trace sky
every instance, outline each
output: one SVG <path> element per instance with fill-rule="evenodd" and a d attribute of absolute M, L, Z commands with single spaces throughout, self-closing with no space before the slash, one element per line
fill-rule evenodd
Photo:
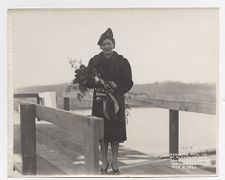
<path fill-rule="evenodd" d="M 82 60 L 83 64 L 87 65 L 91 57 L 100 52 L 100 49 L 97 43 L 101 34 L 109 27 L 112 29 L 116 43 L 115 51 L 127 58 L 131 65 L 134 84 L 139 84 L 166 81 L 178 81 L 190 83 L 197 82 L 216 82 L 218 78 L 219 36 L 219 18 L 218 9 L 207 8 L 201 9 L 159 9 L 144 8 L 146 9 L 92 9 L 36 10 L 11 10 L 8 15 L 9 43 L 9 54 L 11 66 L 9 68 L 13 82 L 15 88 L 27 86 L 54 84 L 60 83 L 71 82 L 73 78 L 74 73 L 69 64 L 68 58 Z"/>

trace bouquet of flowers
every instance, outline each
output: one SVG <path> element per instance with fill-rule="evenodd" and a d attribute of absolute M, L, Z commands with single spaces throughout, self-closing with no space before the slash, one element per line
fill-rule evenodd
<path fill-rule="evenodd" d="M 104 92 L 107 96 L 103 97 L 104 96 L 99 97 L 101 100 L 107 103 L 108 99 L 104 97 L 106 97 L 110 98 L 113 102 L 114 103 L 115 115 L 119 110 L 119 105 L 116 99 L 113 94 L 114 92 L 113 82 L 107 81 L 98 76 L 96 70 L 92 68 L 89 68 L 82 64 L 81 60 L 80 59 L 79 64 L 76 63 L 78 63 L 76 59 L 72 60 L 73 59 L 69 59 L 69 63 L 71 64 L 72 69 L 75 69 L 75 77 L 72 82 L 72 83 L 74 86 L 74 88 L 79 90 L 81 94 L 80 95 L 84 96 L 89 90 L 86 84 L 90 79 L 95 79 L 95 81 Z M 106 117 L 108 116 L 107 110 L 108 109 L 104 108 L 104 112 Z"/>
<path fill-rule="evenodd" d="M 85 65 L 81 64 L 79 68 L 75 70 L 75 78 L 73 80 L 73 84 L 77 85 L 77 86 L 82 94 L 85 94 L 88 90 L 87 85 L 86 87 L 86 83 L 89 79 L 94 77 L 94 71 L 86 67 Z"/>
<path fill-rule="evenodd" d="M 75 69 L 75 77 L 72 82 L 72 85 L 73 83 L 75 89 L 78 89 L 82 95 L 85 95 L 89 90 L 86 85 L 86 83 L 89 79 L 94 77 L 96 73 L 97 72 L 93 69 L 91 69 L 82 64 L 81 60 L 79 61 L 79 65 L 77 65 L 77 63 L 76 59 L 72 60 L 71 58 L 69 61 L 69 62 L 71 65 L 72 69 Z"/>
<path fill-rule="evenodd" d="M 69 58 L 69 62 L 71 65 L 72 69 L 75 69 L 75 77 L 72 82 L 72 84 L 76 87 L 74 88 L 78 88 L 82 94 L 85 94 L 88 90 L 87 86 L 86 85 L 87 81 L 91 79 L 95 79 L 96 82 L 107 92 L 112 93 L 114 92 L 113 83 L 109 81 L 107 81 L 103 79 L 99 76 L 97 74 L 96 70 L 93 68 L 89 68 L 84 65 L 83 66 L 81 59 L 77 65 L 77 61 L 75 58 L 74 60 L 70 59 Z"/>

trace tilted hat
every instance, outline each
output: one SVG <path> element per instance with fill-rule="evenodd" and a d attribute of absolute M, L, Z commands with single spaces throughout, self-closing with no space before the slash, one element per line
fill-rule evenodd
<path fill-rule="evenodd" d="M 111 29 L 109 27 L 101 36 L 97 44 L 100 46 L 104 40 L 108 39 L 112 41 L 115 47 L 115 39 L 113 37 L 113 33 Z"/>

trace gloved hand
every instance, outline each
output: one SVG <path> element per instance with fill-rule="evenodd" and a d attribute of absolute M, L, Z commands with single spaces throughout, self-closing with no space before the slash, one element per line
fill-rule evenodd
<path fill-rule="evenodd" d="M 113 81 L 109 81 L 110 85 L 113 89 L 117 88 L 117 84 Z"/>

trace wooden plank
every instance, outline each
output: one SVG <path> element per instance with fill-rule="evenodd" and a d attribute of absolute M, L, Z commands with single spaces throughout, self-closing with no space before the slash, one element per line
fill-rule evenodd
<path fill-rule="evenodd" d="M 40 118 L 39 119 L 47 121 L 59 126 L 70 131 L 75 133 L 80 136 L 81 140 L 82 139 L 84 138 L 84 134 L 87 130 L 88 117 L 76 114 L 63 110 L 53 108 L 40 105 L 36 105 L 36 117 Z"/>
<path fill-rule="evenodd" d="M 45 158 L 39 155 L 37 155 L 37 165 L 38 169 L 37 167 L 38 173 L 40 175 L 66 175 L 66 173 L 59 168 L 54 165 Z"/>
<path fill-rule="evenodd" d="M 36 98 L 37 105 L 38 104 L 40 104 L 40 98 L 38 93 L 15 93 L 14 96 L 14 98 Z"/>
<path fill-rule="evenodd" d="M 36 146 L 36 136 L 35 117 L 35 105 L 31 105 L 23 104 L 24 105 L 20 105 L 20 111 L 21 135 L 21 143 L 22 163 L 22 173 L 25 175 L 33 175 L 37 174 L 37 169 Z"/>
<path fill-rule="evenodd" d="M 69 111 L 70 110 L 69 101 L 69 97 L 64 97 L 64 110 L 65 110 Z"/>
<path fill-rule="evenodd" d="M 100 118 L 95 116 L 89 115 L 91 116 L 87 116 L 90 120 L 94 120 L 98 122 L 98 129 L 99 135 L 98 133 L 99 139 L 99 140 L 103 139 L 104 135 L 104 122 L 103 118 Z"/>
<path fill-rule="evenodd" d="M 179 111 L 175 110 L 169 110 L 169 151 L 170 155 L 173 154 L 178 154 L 179 150 Z"/>
<path fill-rule="evenodd" d="M 97 121 L 94 119 L 90 117 L 89 118 L 88 129 L 86 133 L 84 144 L 85 160 L 85 167 L 87 174 L 95 174 L 99 172 L 99 125 L 99 121 Z"/>
<path fill-rule="evenodd" d="M 21 98 L 32 97 L 36 98 L 39 97 L 38 93 L 15 93 L 14 96 L 14 98 Z"/>
<path fill-rule="evenodd" d="M 143 101 L 146 105 L 148 105 L 152 107 L 168 109 L 181 111 L 194 112 L 200 113 L 211 114 L 215 115 L 216 113 L 216 103 L 205 102 L 191 101 L 183 101 L 164 99 L 151 98 L 143 97 L 139 97 L 139 99 Z"/>
<path fill-rule="evenodd" d="M 193 101 L 183 101 L 164 99 L 151 98 L 143 97 L 139 97 L 145 104 L 153 107 L 160 108 L 175 110 L 182 111 L 195 112 L 199 113 L 212 114 L 216 114 L 216 103 L 203 102 Z"/>

